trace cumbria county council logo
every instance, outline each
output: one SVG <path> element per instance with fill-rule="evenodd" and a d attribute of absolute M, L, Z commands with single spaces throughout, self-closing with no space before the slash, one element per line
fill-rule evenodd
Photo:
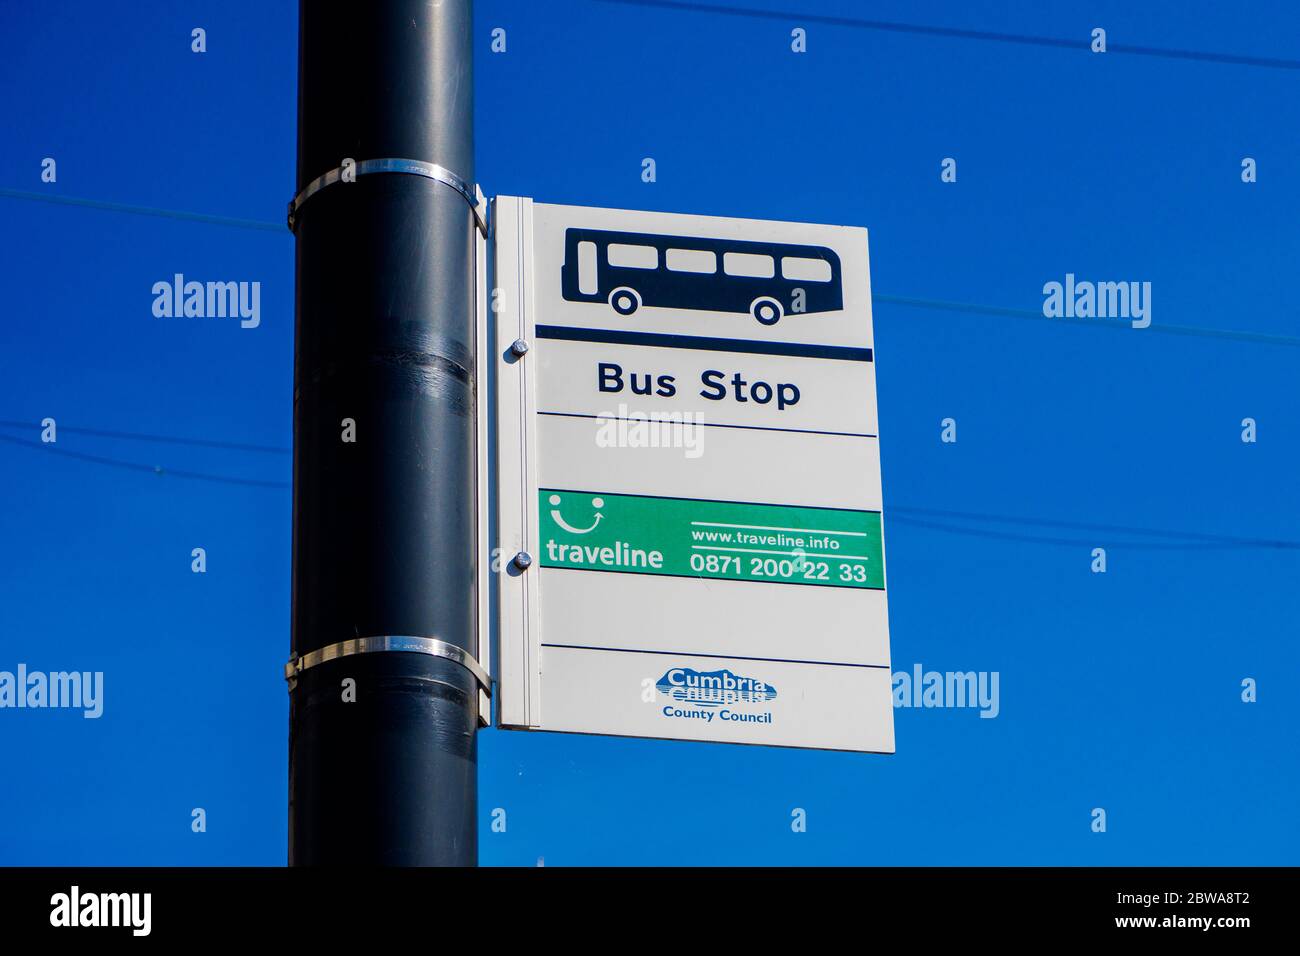
<path fill-rule="evenodd" d="M 741 712 L 731 709 L 737 705 L 764 705 L 778 696 L 775 687 L 760 679 L 738 675 L 726 669 L 704 672 L 685 667 L 669 668 L 655 687 L 673 702 L 662 708 L 662 715 L 669 718 L 703 720 L 710 722 L 715 719 L 752 723 L 773 723 L 771 710 Z"/>

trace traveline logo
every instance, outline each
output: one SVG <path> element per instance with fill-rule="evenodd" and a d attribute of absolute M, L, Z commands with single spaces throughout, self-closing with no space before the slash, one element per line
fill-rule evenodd
<path fill-rule="evenodd" d="M 738 712 L 732 709 L 736 705 L 761 705 L 777 697 L 777 689 L 759 679 L 737 675 L 726 669 L 702 672 L 690 668 L 676 667 L 668 670 L 656 685 L 657 689 L 672 701 L 662 709 L 662 716 L 679 719 L 695 719 L 710 722 L 716 718 L 721 720 L 756 723 L 772 723 L 772 712 Z"/>

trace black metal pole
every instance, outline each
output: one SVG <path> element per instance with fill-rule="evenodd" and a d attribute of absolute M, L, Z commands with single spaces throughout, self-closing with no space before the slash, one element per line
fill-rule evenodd
<path fill-rule="evenodd" d="M 366 650 L 344 642 L 389 636 L 435 639 L 476 656 L 475 336 L 473 209 L 456 189 L 428 176 L 379 171 L 326 185 L 297 208 L 294 466 L 292 658 L 301 665 L 290 685 L 289 863 L 293 864 L 475 865 L 476 861 L 476 741 L 479 684 L 466 665 L 429 653 Z M 473 183 L 471 0 L 385 0 L 346 7 L 303 1 L 300 7 L 297 189 L 350 160 L 404 159 L 436 164 Z"/>

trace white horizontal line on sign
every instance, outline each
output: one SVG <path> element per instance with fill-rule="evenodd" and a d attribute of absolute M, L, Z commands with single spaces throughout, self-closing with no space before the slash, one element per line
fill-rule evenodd
<path fill-rule="evenodd" d="M 808 558 L 824 558 L 844 560 L 869 560 L 868 556 L 860 556 L 836 554 L 809 553 L 802 551 L 790 551 L 755 549 L 693 545 L 692 550 L 702 550 L 790 556 Z"/>
<path fill-rule="evenodd" d="M 768 530 L 822 534 L 843 535 L 865 537 L 867 533 L 846 531 L 833 531 L 821 529 L 809 529 L 768 526 L 760 526 L 744 524 L 737 524 L 710 522 L 692 521 L 691 525 L 700 526 L 736 528 L 755 530 Z"/>
<path fill-rule="evenodd" d="M 664 415 L 671 415 L 671 412 L 650 413 L 647 417 L 636 418 L 605 413 L 585 413 L 539 410 L 538 415 L 568 418 L 593 419 L 598 421 L 659 422 L 664 424 L 698 428 L 702 427 L 790 433 L 871 439 L 878 439 L 878 435 L 862 432 L 830 431 L 813 429 L 785 428 L 770 426 L 747 425 L 702 421 L 697 419 L 693 421 L 676 421 Z"/>

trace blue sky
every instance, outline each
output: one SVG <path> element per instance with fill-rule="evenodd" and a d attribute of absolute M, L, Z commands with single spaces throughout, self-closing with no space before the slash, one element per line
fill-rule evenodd
<path fill-rule="evenodd" d="M 755 17 L 591 0 L 546 4 L 479 0 L 476 16 L 477 178 L 485 191 L 553 202 L 860 225 L 870 228 L 894 668 L 999 671 L 1001 714 L 987 721 L 972 710 L 898 710 L 894 757 L 492 731 L 480 735 L 480 853 L 483 864 L 1112 864 L 1283 864 L 1297 859 L 1297 621 L 1300 322 L 1293 286 L 1300 241 L 1300 113 L 1294 67 L 1122 52 L 1120 45 L 1300 61 L 1295 5 L 1003 3 L 992 9 L 948 2 L 743 1 L 745 9 L 804 13 Z M 281 864 L 285 858 L 287 701 L 280 669 L 288 653 L 294 241 L 280 226 L 294 186 L 296 6 L 288 3 L 104 4 L 8 3 L 0 15 L 0 85 L 6 91 L 0 171 L 0 543 L 0 667 L 105 672 L 105 714 L 0 710 L 0 864 Z M 1153 326 L 1143 330 L 1037 319 L 1045 281 L 1079 278 L 1151 281 Z M 174 275 L 262 282 L 261 326 L 153 317 L 151 286 Z M 863 28 L 811 15 L 1073 40 L 1077 47 Z M 29 194 L 241 219 L 233 225 L 39 200 Z M 92 431 L 178 436 L 260 449 L 143 442 Z M 38 421 L 58 420 L 58 445 L 40 447 Z M 1112 53 L 1087 52 L 1095 26 L 1106 28 Z M 808 29 L 808 53 L 790 52 L 790 29 Z M 207 29 L 208 53 L 190 53 L 192 27 Z M 1107 573 L 1090 573 L 1092 548 L 1107 548 Z M 958 182 L 940 182 L 942 158 L 957 158 Z M 957 419 L 958 443 L 939 442 L 944 417 Z M 209 572 L 191 574 L 190 549 L 202 546 Z M 1242 157 L 1258 161 L 1258 183 L 1241 182 Z M 208 832 L 191 833 L 191 808 L 207 810 Z M 1107 809 L 1107 833 L 1090 832 L 1092 808 Z M 507 30 L 507 52 L 489 52 L 492 28 Z M 39 181 L 45 156 L 57 159 L 57 183 Z M 1240 441 L 1244 417 L 1258 421 L 1258 442 Z M 953 309 L 942 302 L 998 307 L 1011 315 Z M 791 832 L 794 807 L 808 811 L 807 833 Z M 1259 682 L 1256 704 L 1239 699 L 1246 677 Z M 489 831 L 495 807 L 507 810 L 507 832 Z M 657 160 L 656 183 L 639 178 L 645 156 Z"/>

